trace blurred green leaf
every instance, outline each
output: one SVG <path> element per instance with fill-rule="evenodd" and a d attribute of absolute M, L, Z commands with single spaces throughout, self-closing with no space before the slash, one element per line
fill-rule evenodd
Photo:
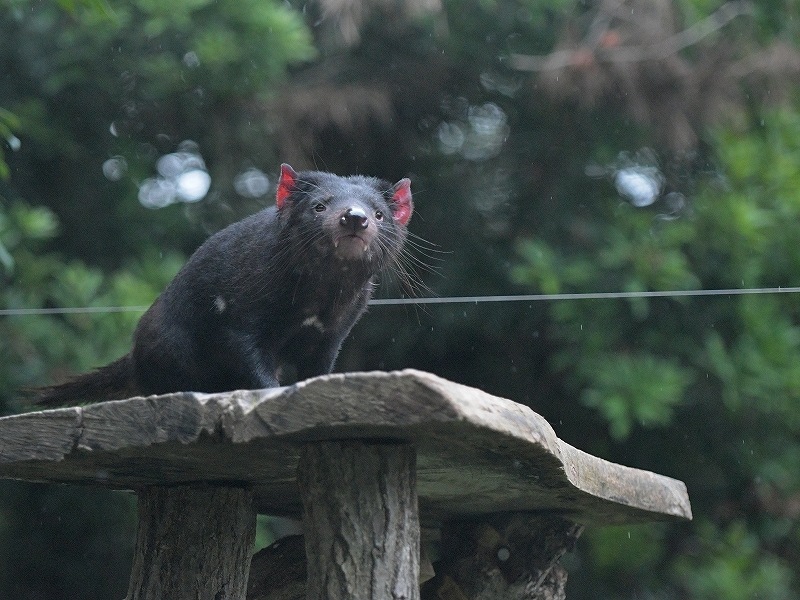
<path fill-rule="evenodd" d="M 792 577 L 789 566 L 776 557 L 761 549 L 757 536 L 750 532 L 745 523 L 738 521 L 721 530 L 706 522 L 700 525 L 698 535 L 699 550 L 694 556 L 683 556 L 678 558 L 675 565 L 676 578 L 691 597 L 700 600 L 709 599 L 750 600 L 754 598 L 764 598 L 772 600 L 782 600 L 796 597 L 791 587 Z"/>
<path fill-rule="evenodd" d="M 617 439 L 626 439 L 634 425 L 649 427 L 666 425 L 671 422 L 674 408 L 681 404 L 686 389 L 691 381 L 691 371 L 677 365 L 674 361 L 661 359 L 648 354 L 632 355 L 602 355 L 579 365 L 587 385 L 583 392 L 582 400 L 586 405 L 600 410 L 609 422 L 612 435 Z"/>

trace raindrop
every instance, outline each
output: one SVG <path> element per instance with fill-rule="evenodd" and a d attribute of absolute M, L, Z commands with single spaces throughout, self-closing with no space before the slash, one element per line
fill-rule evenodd
<path fill-rule="evenodd" d="M 639 207 L 649 206 L 658 198 L 664 183 L 664 177 L 656 167 L 633 166 L 616 171 L 614 182 L 619 194 L 627 198 L 634 206 Z"/>
<path fill-rule="evenodd" d="M 157 168 L 160 174 L 165 177 L 177 177 L 186 172 L 193 170 L 205 170 L 205 164 L 202 158 L 199 154 L 187 152 L 177 152 L 171 154 L 165 155 L 160 158 L 157 163 Z"/>
<path fill-rule="evenodd" d="M 185 152 L 199 156 L 200 154 L 200 148 L 199 144 L 195 140 L 188 139 L 181 142 L 178 146 L 178 150 L 181 152 Z"/>
<path fill-rule="evenodd" d="M 457 123 L 442 122 L 437 129 L 437 136 L 440 143 L 440 150 L 445 154 L 452 154 L 459 151 L 463 145 L 466 137 L 463 130 Z"/>
<path fill-rule="evenodd" d="M 500 107 L 493 103 L 486 103 L 478 107 L 471 107 L 469 111 L 468 121 L 474 130 L 480 135 L 484 135 L 493 136 L 506 122 L 506 116 Z"/>
<path fill-rule="evenodd" d="M 125 71 L 120 74 L 119 79 L 120 85 L 123 91 L 130 92 L 134 90 L 136 85 L 136 76 L 130 71 Z M 118 50 L 121 54 L 122 49 L 118 47 Z"/>
<path fill-rule="evenodd" d="M 181 174 L 184 170 L 183 160 L 178 153 L 170 153 L 159 158 L 156 164 L 156 168 L 160 175 L 167 178 L 176 177 Z"/>
<path fill-rule="evenodd" d="M 464 119 L 468 116 L 468 112 L 470 108 L 469 101 L 465 98 L 460 96 L 455 98 L 448 96 L 443 99 L 441 106 L 443 113 L 452 118 L 459 119 Z"/>
<path fill-rule="evenodd" d="M 165 148 L 171 147 L 172 144 L 170 136 L 164 133 L 160 133 L 156 135 L 156 141 L 160 147 Z"/>
<path fill-rule="evenodd" d="M 486 103 L 480 106 L 470 107 L 468 121 L 470 129 L 461 154 L 469 160 L 480 161 L 494 157 L 499 153 L 509 133 L 509 128 L 507 124 L 507 117 L 500 107 L 493 103 Z"/>
<path fill-rule="evenodd" d="M 191 69 L 199 67 L 201 63 L 197 55 L 194 51 L 190 51 L 185 53 L 182 60 L 185 66 Z"/>
<path fill-rule="evenodd" d="M 136 102 L 131 100 L 122 105 L 122 109 L 128 119 L 135 119 L 138 115 L 138 108 Z"/>
<path fill-rule="evenodd" d="M 183 173 L 176 179 L 176 193 L 179 199 L 185 202 L 195 202 L 201 200 L 207 193 L 210 187 L 211 181 L 211 177 L 206 171 L 198 169 L 194 169 Z"/>
<path fill-rule="evenodd" d="M 110 181 L 117 182 L 126 174 L 128 167 L 127 162 L 123 156 L 115 156 L 103 162 L 102 170 L 105 177 Z"/>
<path fill-rule="evenodd" d="M 184 140 L 178 147 L 178 151 L 161 156 L 156 162 L 156 166 L 159 176 L 145 181 L 140 188 L 139 197 L 141 204 L 151 208 L 159 208 L 177 201 L 188 202 L 196 202 L 202 199 L 208 192 L 211 182 L 211 178 L 207 170 L 203 159 L 199 152 L 199 145 L 191 140 Z"/>
<path fill-rule="evenodd" d="M 606 177 L 608 174 L 608 169 L 596 163 L 589 163 L 584 170 L 586 176 L 593 178 L 597 178 Z"/>
<path fill-rule="evenodd" d="M 158 154 L 157 148 L 153 145 L 149 143 L 139 143 L 136 148 L 136 154 L 137 158 L 144 160 L 151 160 L 155 158 Z"/>
<path fill-rule="evenodd" d="M 659 217 L 657 218 L 667 221 L 678 219 L 684 212 L 687 205 L 687 201 L 684 195 L 678 192 L 670 192 L 663 198 L 663 203 L 667 211 L 656 216 Z"/>
<path fill-rule="evenodd" d="M 433 128 L 436 123 L 435 119 L 429 116 L 425 116 L 418 121 L 417 126 L 420 131 L 428 131 Z"/>
<path fill-rule="evenodd" d="M 5 138 L 7 142 L 12 151 L 18 151 L 21 147 L 21 140 L 12 134 Z"/>
<path fill-rule="evenodd" d="M 148 178 L 141 184 L 138 195 L 138 199 L 142 205 L 148 208 L 162 208 L 171 204 L 175 201 L 176 187 L 173 181 L 160 178 Z"/>
<path fill-rule="evenodd" d="M 236 191 L 240 196 L 252 198 L 257 198 L 265 195 L 269 189 L 269 178 L 261 171 L 255 168 L 251 168 L 235 176 L 234 187 Z"/>
<path fill-rule="evenodd" d="M 494 91 L 512 98 L 521 87 L 521 80 L 516 78 L 505 76 L 498 73 L 488 72 L 483 72 L 479 78 L 481 83 L 484 88 L 490 91 Z"/>

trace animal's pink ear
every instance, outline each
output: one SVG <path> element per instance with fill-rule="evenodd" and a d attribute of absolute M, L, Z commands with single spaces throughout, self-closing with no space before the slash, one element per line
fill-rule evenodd
<path fill-rule="evenodd" d="M 393 207 L 392 207 L 394 219 L 401 224 L 405 226 L 410 220 L 413 210 L 413 204 L 410 186 L 410 179 L 404 178 L 394 185 L 393 190 Z"/>
<path fill-rule="evenodd" d="M 276 201 L 278 209 L 282 211 L 286 199 L 294 189 L 297 177 L 296 173 L 290 165 L 285 163 L 281 165 L 281 172 L 276 195 Z"/>

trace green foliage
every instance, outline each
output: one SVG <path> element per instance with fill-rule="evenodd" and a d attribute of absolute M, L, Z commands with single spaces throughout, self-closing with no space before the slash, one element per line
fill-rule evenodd
<path fill-rule="evenodd" d="M 694 556 L 682 556 L 675 563 L 675 577 L 691 596 L 699 600 L 723 598 L 733 600 L 748 600 L 755 598 L 779 600 L 797 597 L 792 586 L 794 578 L 789 565 L 760 548 L 759 538 L 750 531 L 745 523 L 738 521 L 721 530 L 706 522 L 699 526 L 698 548 Z"/>
<path fill-rule="evenodd" d="M 56 3 L 17 0 L 4 3 L 0 28 L 0 61 L 8 65 L 8 75 L 0 84 L 4 106 L 16 116 L 14 128 L 22 143 L 13 160 L 19 174 L 41 173 L 47 176 L 9 179 L 5 195 L 51 206 L 63 224 L 60 250 L 106 269 L 121 267 L 124 261 L 148 244 L 183 253 L 195 247 L 204 236 L 203 227 L 214 230 L 255 208 L 245 203 L 185 207 L 189 220 L 177 206 L 165 210 L 158 216 L 142 210 L 136 195 L 143 181 L 154 174 L 156 160 L 188 139 L 198 143 L 214 185 L 208 197 L 218 199 L 221 193 L 233 193 L 232 182 L 238 172 L 254 164 L 268 171 L 276 162 L 265 149 L 269 125 L 250 126 L 264 99 L 272 96 L 289 68 L 316 56 L 310 32 L 299 13 L 278 0 L 224 0 L 220 2 L 169 0 L 162 2 L 70 2 L 68 12 Z M 110 157 L 121 157 L 125 167 L 109 181 L 102 168 Z M 225 139 L 212 144 L 213 132 L 224 132 Z M 101 243 L 104 238 L 117 240 L 113 246 Z M 94 237 L 79 234 L 83 230 L 95 232 Z M 230 148 L 240 153 L 233 161 Z"/>
<path fill-rule="evenodd" d="M 799 425 L 800 377 L 800 309 L 793 294 L 672 299 L 646 299 L 555 302 L 549 307 L 558 347 L 551 357 L 551 370 L 560 373 L 585 406 L 596 410 L 608 424 L 612 437 L 619 441 L 644 436 L 643 428 L 666 427 L 675 432 L 696 430 L 699 437 L 710 435 L 707 460 L 722 460 L 724 483 L 714 489 L 737 505 L 740 494 L 754 494 L 776 513 L 717 527 L 705 522 L 697 533 L 701 548 L 694 554 L 681 555 L 674 563 L 677 585 L 694 598 L 787 598 L 796 595 L 797 580 L 791 565 L 773 549 L 795 546 L 797 537 L 781 515 L 800 488 L 795 440 Z M 800 122 L 794 109 L 762 111 L 748 128 L 739 123 L 713 133 L 720 177 L 700 179 L 689 211 L 677 219 L 663 219 L 657 211 L 618 205 L 612 212 L 585 215 L 579 227 L 577 242 L 558 234 L 519 243 L 520 261 L 512 273 L 516 281 L 540 292 L 580 292 L 797 286 L 800 269 L 796 232 L 800 229 Z M 592 560 L 620 566 L 636 558 L 611 556 L 597 540 L 614 534 L 604 532 L 590 536 Z M 708 489 L 710 482 L 679 467 L 691 490 Z M 720 431 L 711 434 L 709 415 Z"/>
<path fill-rule="evenodd" d="M 17 202 L 11 205 L 8 210 L 0 210 L 0 259 L 8 277 L 13 274 L 15 263 L 11 252 L 19 248 L 23 248 L 29 243 L 52 238 L 57 230 L 57 222 L 51 211 L 43 207 L 32 208 L 21 202 Z"/>
<path fill-rule="evenodd" d="M 724 259 L 728 265 L 725 283 L 758 286 L 797 285 L 797 275 L 800 271 L 800 255 L 793 232 L 800 224 L 800 163 L 800 122 L 795 112 L 780 111 L 768 113 L 754 135 L 743 136 L 727 130 L 718 134 L 720 156 L 724 163 L 730 192 L 708 192 L 713 203 L 703 207 L 701 218 L 715 227 L 707 250 L 699 256 L 709 265 L 711 256 Z M 719 377 L 723 399 L 731 411 L 756 411 L 796 432 L 798 425 L 796 406 L 800 395 L 800 330 L 797 325 L 800 311 L 792 298 L 771 296 L 741 298 L 736 309 L 738 330 L 735 336 L 710 331 L 705 341 L 707 367 Z"/>
<path fill-rule="evenodd" d="M 5 251 L 6 274 L 0 281 L 0 301 L 5 310 L 71 307 L 97 308 L 109 306 L 148 306 L 183 264 L 183 258 L 176 255 L 160 256 L 146 250 L 136 263 L 119 273 L 107 275 L 76 260 L 65 261 L 55 254 L 42 253 L 42 244 L 57 234 L 58 224 L 53 212 L 43 207 L 31 207 L 20 201 L 0 204 L 0 243 Z M 19 314 L 0 318 L 0 354 L 3 358 L 0 374 L 0 403 L 16 402 L 19 388 L 44 382 L 54 377 L 47 371 L 55 366 L 80 372 L 103 364 L 128 351 L 130 336 L 141 312 L 136 311 L 85 313 L 58 315 Z"/>
<path fill-rule="evenodd" d="M 586 405 L 599 410 L 609 423 L 612 435 L 618 439 L 626 439 L 634 425 L 652 426 L 670 424 L 673 414 L 695 376 L 685 363 L 687 347 L 675 352 L 674 341 L 654 333 L 669 324 L 662 319 L 665 301 L 640 298 L 627 300 L 613 300 L 552 303 L 551 310 L 554 320 L 562 325 L 557 330 L 563 341 L 562 349 L 553 356 L 554 369 L 570 371 L 568 375 Z M 683 250 L 685 243 L 693 237 L 691 227 L 684 223 L 669 224 L 653 230 L 652 217 L 623 208 L 617 213 L 618 221 L 606 224 L 606 230 L 596 236 L 597 243 L 580 253 L 561 255 L 543 240 L 523 243 L 519 254 L 527 260 L 512 271 L 517 282 L 535 286 L 546 294 L 564 291 L 577 292 L 696 289 L 700 285 Z"/>
<path fill-rule="evenodd" d="M 665 548 L 665 526 L 658 524 L 630 526 L 614 526 L 599 528 L 589 528 L 582 537 L 582 543 L 588 546 L 588 555 L 593 571 L 601 573 L 606 570 L 624 570 L 636 577 L 644 577 L 648 570 L 653 569 L 664 556 Z"/>
<path fill-rule="evenodd" d="M 652 427 L 671 423 L 674 407 L 679 405 L 690 382 L 690 371 L 679 366 L 674 361 L 659 359 L 650 354 L 637 355 L 600 355 L 593 361 L 583 361 L 579 368 L 588 370 L 584 375 L 589 383 L 582 393 L 582 401 L 588 406 L 600 410 L 609 423 L 612 436 L 620 441 L 628 437 L 634 424 Z"/>
<path fill-rule="evenodd" d="M 283 74 L 287 64 L 312 59 L 315 53 L 307 28 L 296 12 L 280 2 L 250 0 L 213 3 L 208 0 L 173 0 L 169 2 L 140 0 L 123 16 L 124 43 L 140 45 L 141 36 L 133 35 L 140 23 L 147 35 L 147 45 L 140 48 L 143 52 L 136 62 L 130 65 L 134 74 L 143 76 L 148 95 L 158 97 L 164 94 L 190 91 L 201 85 L 204 95 L 243 95 L 263 91 Z"/>
<path fill-rule="evenodd" d="M 800 261 L 793 233 L 800 224 L 800 128 L 796 114 L 788 111 L 766 112 L 762 122 L 750 136 L 722 128 L 716 135 L 721 172 L 726 176 L 724 188 L 711 179 L 693 201 L 692 214 L 677 220 L 664 220 L 651 211 L 622 206 L 615 209 L 614 218 L 585 225 L 589 234 L 580 246 L 565 247 L 562 239 L 524 241 L 518 249 L 523 261 L 512 271 L 515 280 L 545 292 L 576 291 L 628 291 L 796 285 Z M 554 357 L 554 368 L 571 370 L 570 376 L 586 405 L 599 410 L 610 425 L 614 438 L 625 439 L 635 424 L 668 425 L 675 409 L 688 400 L 692 382 L 713 373 L 730 411 L 746 409 L 767 414 L 795 430 L 798 418 L 795 406 L 800 394 L 800 330 L 795 323 L 799 315 L 793 299 L 779 296 L 746 296 L 736 299 L 734 316 L 728 311 L 729 299 L 661 301 L 638 298 L 633 300 L 553 303 L 551 313 L 566 344 Z M 694 329 L 699 310 L 735 317 L 733 330 Z M 666 310 L 680 319 L 663 318 Z"/>
<path fill-rule="evenodd" d="M 49 71 L 42 85 L 51 94 L 59 93 L 67 85 L 83 84 L 88 76 L 101 76 L 95 82 L 110 92 L 118 87 L 112 77 L 124 75 L 126 80 L 144 88 L 146 97 L 155 100 L 169 94 L 190 92 L 202 84 L 203 93 L 214 97 L 227 94 L 242 96 L 264 90 L 283 74 L 287 65 L 312 59 L 315 53 L 308 30 L 296 11 L 279 2 L 250 0 L 240 1 L 181 0 L 93 3 L 71 8 L 67 17 L 55 5 L 20 1 L 13 7 L 21 17 L 23 11 L 32 13 L 21 24 L 35 24 L 37 33 L 54 37 L 49 45 L 55 53 L 54 62 L 58 67 Z M 115 48 L 118 55 L 110 65 L 99 65 L 94 59 L 94 53 L 107 48 Z"/>
<path fill-rule="evenodd" d="M 11 148 L 15 149 L 20 142 L 12 132 L 19 127 L 19 119 L 11 112 L 0 107 L 0 136 Z M 5 159 L 4 149 L 0 143 L 0 179 L 8 179 L 10 175 L 10 171 Z"/>

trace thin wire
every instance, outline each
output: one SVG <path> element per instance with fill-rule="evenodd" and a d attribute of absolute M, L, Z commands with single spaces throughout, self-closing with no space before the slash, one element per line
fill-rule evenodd
<path fill-rule="evenodd" d="M 569 300 L 619 299 L 659 297 L 708 296 L 759 294 L 794 293 L 800 292 L 800 287 L 775 287 L 769 288 L 694 290 L 610 292 L 513 295 L 448 297 L 409 298 L 391 299 L 371 299 L 370 305 L 435 304 L 536 301 Z"/>
<path fill-rule="evenodd" d="M 53 308 L 31 308 L 9 309 L 0 309 L 0 316 L 44 315 L 78 314 L 91 313 L 110 313 L 133 312 L 143 312 L 149 308 L 148 306 L 107 306 L 105 307 L 75 307 Z"/>
<path fill-rule="evenodd" d="M 541 294 L 517 295 L 473 296 L 406 298 L 372 299 L 369 304 L 375 306 L 433 304 L 473 304 L 489 302 L 521 302 L 569 300 L 588 300 L 666 297 L 717 296 L 733 296 L 759 294 L 779 294 L 800 292 L 800 287 L 772 287 L 768 288 L 743 288 L 696 290 L 647 291 Z M 144 312 L 149 306 L 111 306 L 107 307 L 26 308 L 16 309 L 0 309 L 0 316 L 45 315 L 100 313 Z"/>

